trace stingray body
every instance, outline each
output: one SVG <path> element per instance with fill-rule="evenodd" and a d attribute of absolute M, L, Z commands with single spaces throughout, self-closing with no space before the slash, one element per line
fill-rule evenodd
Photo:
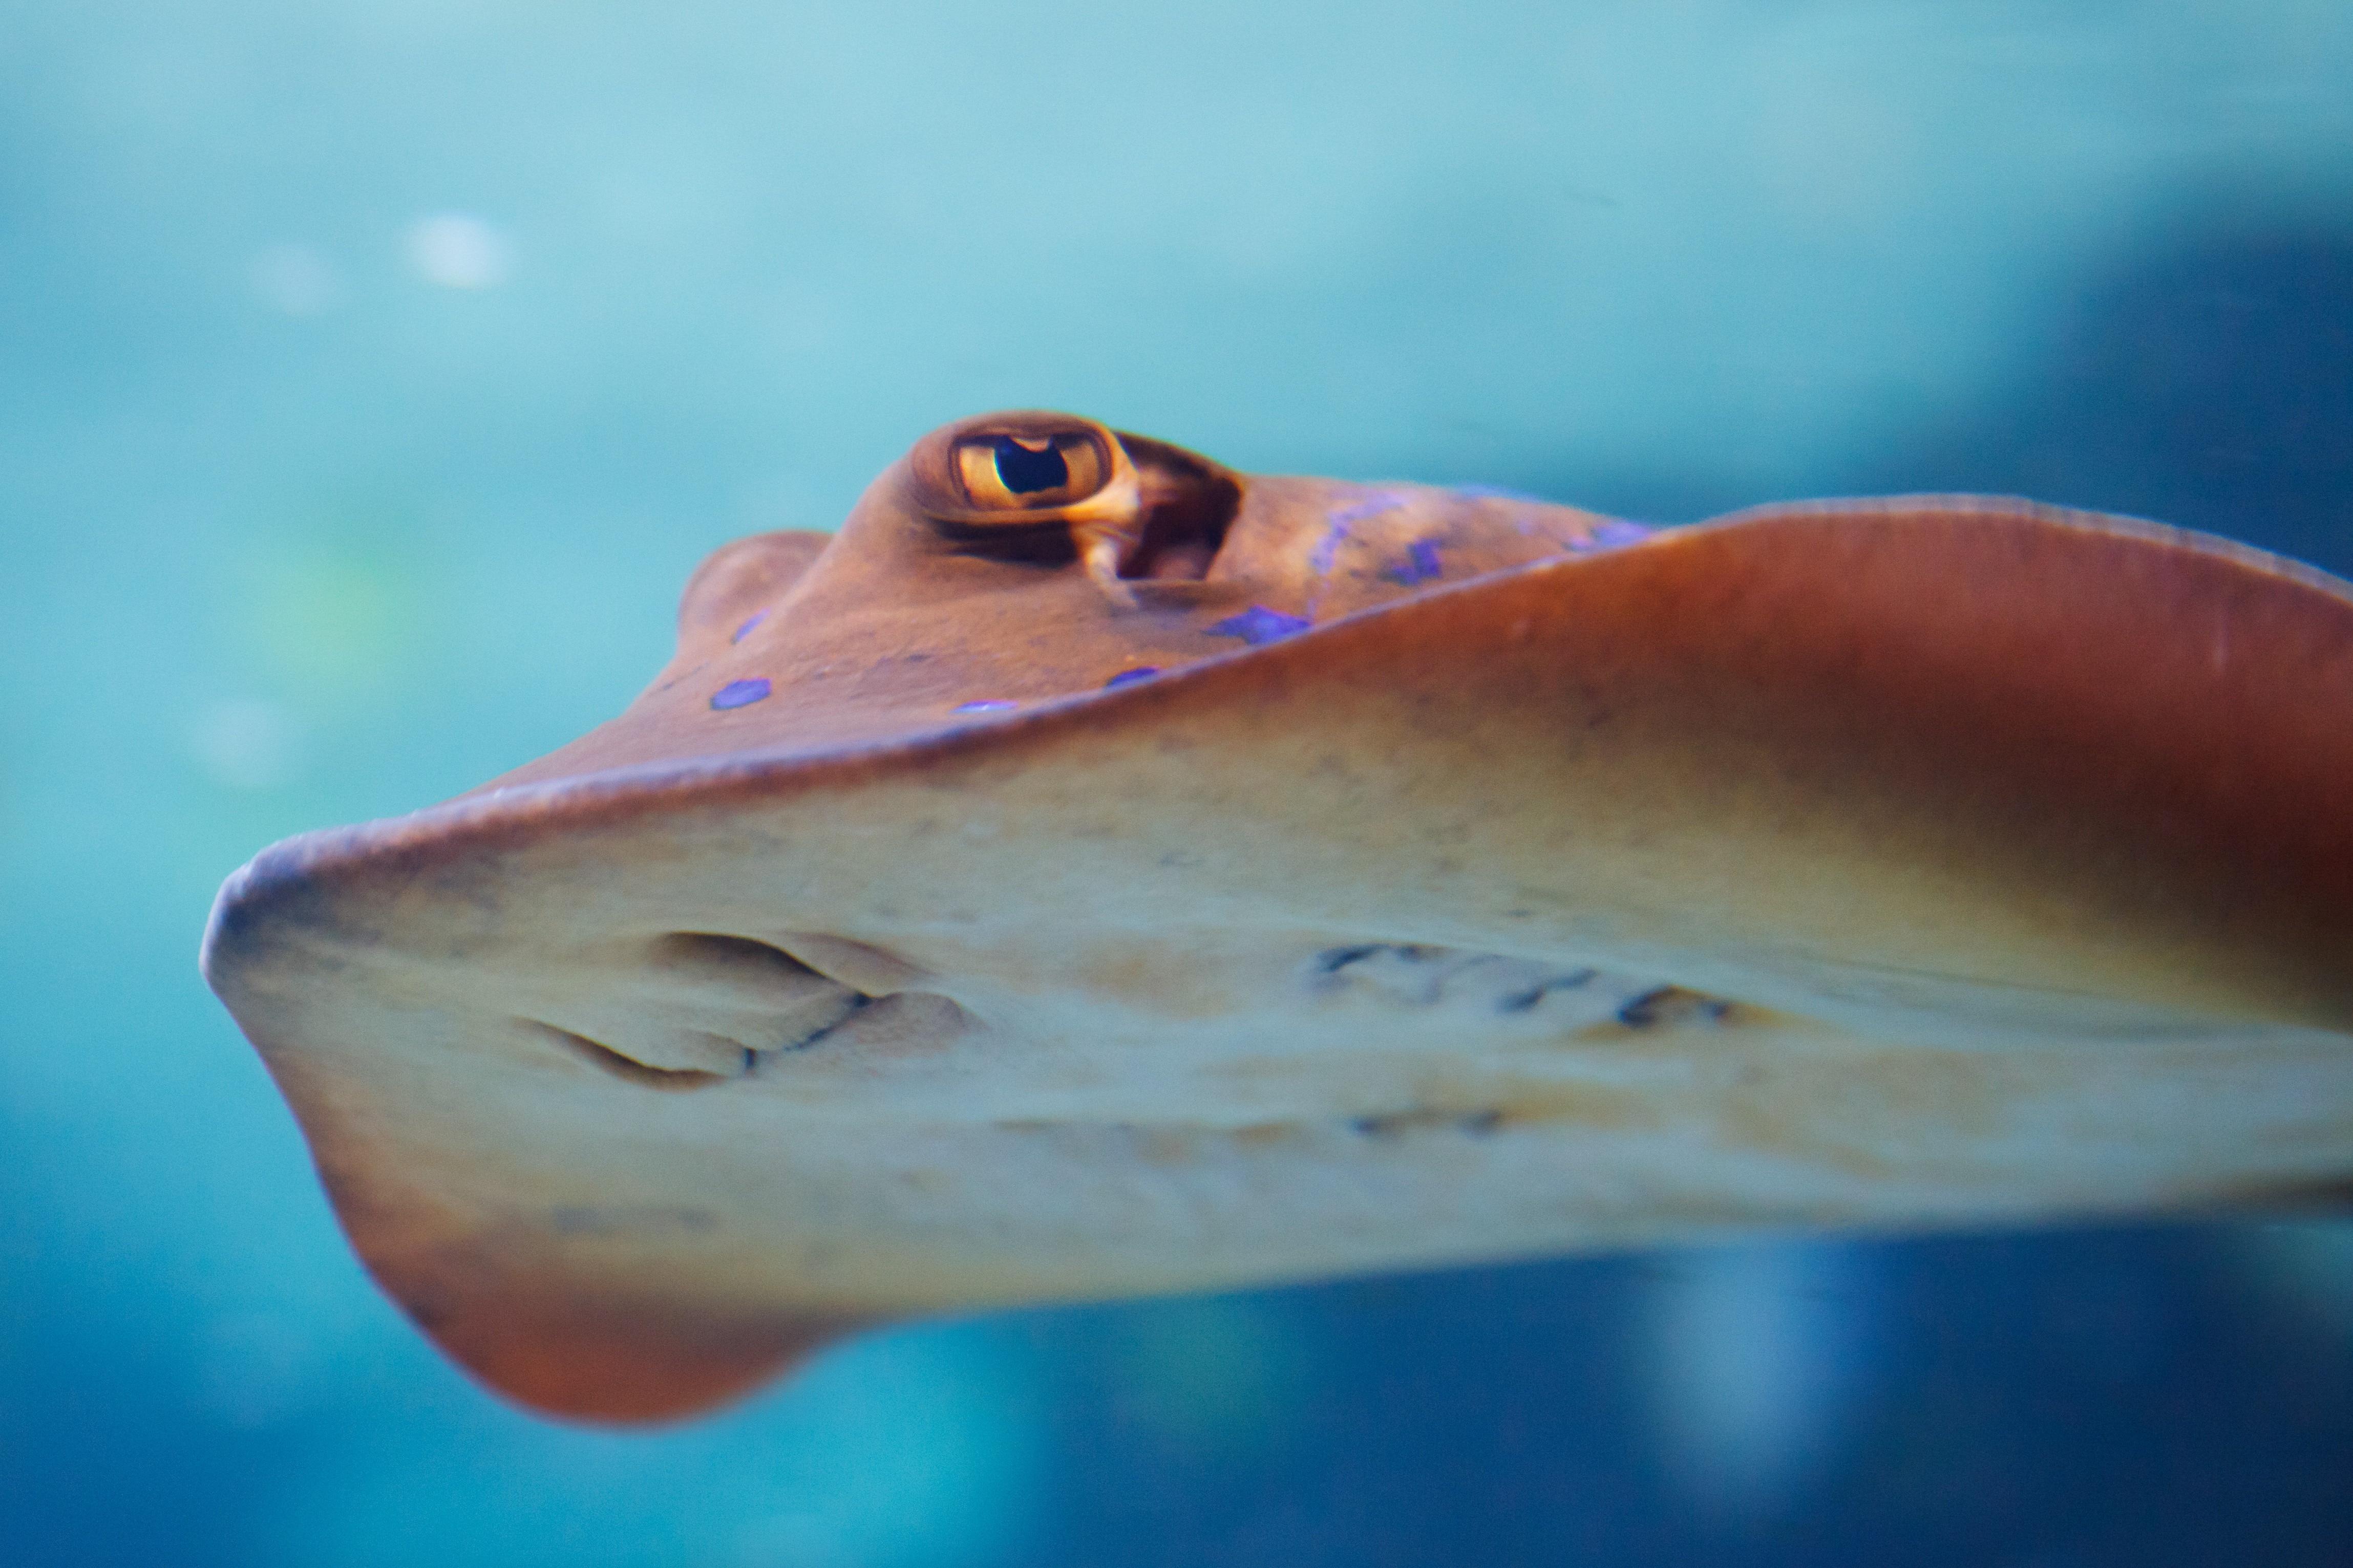
<path fill-rule="evenodd" d="M 1905 1228 L 2291 1199 L 2353 1176 L 2353 597 L 2324 574 L 2215 539 L 2017 501 L 1923 497 L 1784 506 L 1660 531 L 1503 494 L 1235 474 L 1201 457 L 1069 416 L 1024 413 L 950 426 L 881 476 L 837 534 L 768 533 L 721 550 L 687 588 L 677 658 L 623 715 L 558 752 L 437 808 L 275 845 L 228 880 L 206 939 L 206 971 L 299 1114 L 341 1221 L 375 1277 L 452 1355 L 497 1389 L 555 1414 L 620 1420 L 683 1414 L 738 1393 L 832 1334 L 905 1315 L 1523 1258 L 1767 1227 Z"/>

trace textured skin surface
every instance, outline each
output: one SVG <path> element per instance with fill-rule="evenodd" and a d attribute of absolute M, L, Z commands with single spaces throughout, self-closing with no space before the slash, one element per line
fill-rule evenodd
<path fill-rule="evenodd" d="M 688 590 L 677 658 L 625 715 L 560 752 L 442 807 L 276 845 L 228 881 L 206 941 L 206 972 L 285 1089 L 354 1247 L 429 1333 L 492 1386 L 555 1414 L 628 1420 L 688 1413 L 744 1389 L 832 1333 L 895 1315 L 1558 1253 L 1762 1226 L 1912 1227 L 2291 1199 L 2353 1178 L 2353 603 L 2320 574 L 2218 541 L 2013 501 L 1926 497 L 1780 507 L 1654 533 L 1564 508 L 1406 486 L 1242 477 L 1134 441 L 1145 496 L 1171 474 L 1238 500 L 1213 552 L 1109 590 L 1069 552 L 945 541 L 906 464 L 880 479 L 838 535 L 766 534 L 721 551 Z"/>

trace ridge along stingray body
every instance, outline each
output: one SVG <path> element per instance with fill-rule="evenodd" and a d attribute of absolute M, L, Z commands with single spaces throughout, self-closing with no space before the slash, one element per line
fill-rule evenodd
<path fill-rule="evenodd" d="M 2296 1198 L 2353 1174 L 2353 597 L 2324 574 L 2218 540 L 2017 501 L 1934 497 L 1801 504 L 1656 531 L 1508 495 L 1250 475 L 1074 417 L 1027 413 L 968 421 L 932 435 L 872 486 L 838 534 L 767 533 L 720 550 L 686 589 L 677 658 L 619 719 L 477 792 L 408 816 L 289 839 L 228 879 L 206 941 L 206 970 L 298 1112 L 341 1220 L 374 1274 L 447 1351 L 491 1385 L 545 1412 L 610 1420 L 683 1415 L 739 1393 L 832 1334 L 911 1314 L 1524 1258 L 1778 1226 L 1921 1227 Z"/>

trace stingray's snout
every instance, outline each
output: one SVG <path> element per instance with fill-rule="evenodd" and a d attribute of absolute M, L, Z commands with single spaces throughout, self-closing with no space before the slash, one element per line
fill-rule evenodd
<path fill-rule="evenodd" d="M 1195 454 L 1065 414 L 1025 411 L 984 416 L 944 426 L 916 445 L 908 466 L 914 507 L 952 547 L 972 553 L 1034 562 L 1076 563 L 1115 605 L 1133 606 L 1138 582 L 1201 580 L 1208 574 L 1241 501 L 1240 477 Z"/>

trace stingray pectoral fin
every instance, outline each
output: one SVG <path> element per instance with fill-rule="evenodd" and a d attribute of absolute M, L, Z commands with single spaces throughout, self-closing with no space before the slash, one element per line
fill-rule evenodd
<path fill-rule="evenodd" d="M 422 1252 L 387 1251 L 353 1230 L 353 1240 L 381 1284 L 451 1358 L 496 1391 L 549 1415 L 597 1423 L 640 1423 L 685 1417 L 741 1397 L 858 1323 L 853 1320 L 811 1319 L 790 1312 L 682 1300 L 665 1276 L 660 1255 L 636 1256 L 609 1237 L 593 1264 L 548 1248 L 543 1235 L 464 1234 Z M 601 1220 L 584 1210 L 580 1226 L 641 1222 Z"/>
<path fill-rule="evenodd" d="M 744 1281 L 735 1259 L 754 1256 L 772 1278 L 778 1245 L 739 1233 L 744 1211 L 697 1161 L 695 1093 L 734 1075 L 661 1068 L 627 1056 L 645 1029 L 597 1042 L 509 1012 L 564 989 L 605 1016 L 668 1006 L 681 983 L 707 969 L 706 996 L 688 1008 L 743 1007 L 748 968 L 755 989 L 796 980 L 736 955 L 681 954 L 679 937 L 650 940 L 637 963 L 587 948 L 612 979 L 600 989 L 572 966 L 550 966 L 541 940 L 560 911 L 582 909 L 585 889 L 557 873 L 544 879 L 544 909 L 492 874 L 469 890 L 444 880 L 419 898 L 409 884 L 416 859 L 393 855 L 348 882 L 314 873 L 350 841 L 332 835 L 264 857 L 225 889 L 206 943 L 205 966 L 296 1112 L 338 1220 L 368 1271 L 452 1360 L 495 1390 L 547 1414 L 583 1421 L 634 1423 L 682 1417 L 742 1395 L 872 1314 L 828 1306 L 813 1292 Z"/>
<path fill-rule="evenodd" d="M 301 1121 L 334 1211 L 355 1251 L 389 1296 L 458 1363 L 496 1391 L 549 1415 L 590 1422 L 637 1423 L 684 1417 L 741 1396 L 860 1322 L 860 1316 L 734 1289 L 727 1266 L 733 1216 L 723 1204 L 647 1189 L 609 1167 L 610 1142 L 567 1142 L 564 1116 L 533 1119 L 529 1091 L 511 1097 L 491 1051 L 505 1047 L 500 1031 L 480 1026 L 453 1043 L 481 1054 L 472 1064 L 438 1063 L 439 1082 L 417 1073 L 413 1015 L 365 1006 L 351 1009 L 355 1026 L 284 1045 L 265 1023 L 253 1036 Z M 456 1102 L 487 1100 L 481 1115 L 455 1112 Z M 371 1038 L 379 1022 L 395 1032 Z"/>
<path fill-rule="evenodd" d="M 1344 910 L 1411 910 L 1428 939 L 1497 952 L 1612 952 L 1648 960 L 1693 986 L 1863 1027 L 1955 1016 L 2018 1030 L 2252 1024 L 2353 1030 L 2353 599 L 2343 584 L 2274 556 L 2151 525 L 2008 501 L 1923 498 L 1774 509 L 1672 532 L 1601 558 L 1521 568 L 1375 610 L 1133 695 L 1128 716 L 1097 709 L 1103 775 L 1056 805 L 1074 838 L 1113 830 L 1085 819 L 1085 794 L 1113 802 L 1130 820 L 1182 826 L 1203 886 Z M 1151 731 L 1155 748 L 1123 769 L 1109 737 Z M 1190 785 L 1157 783 L 1198 761 Z M 1169 798 L 1190 786 L 1210 807 Z"/>

